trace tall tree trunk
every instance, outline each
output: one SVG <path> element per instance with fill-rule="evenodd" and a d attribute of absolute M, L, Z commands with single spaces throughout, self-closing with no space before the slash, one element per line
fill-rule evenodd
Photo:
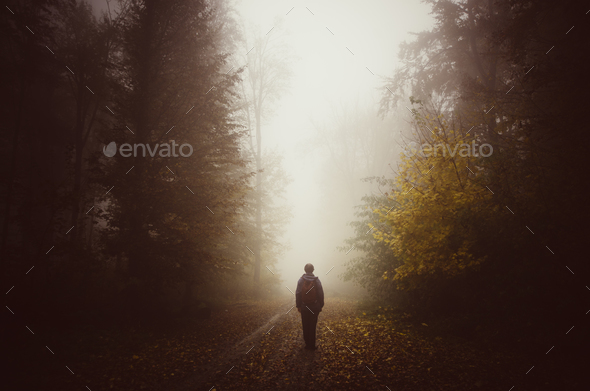
<path fill-rule="evenodd" d="M 77 106 L 75 136 L 74 134 L 75 151 L 74 174 L 74 183 L 72 193 L 72 208 L 70 224 L 73 226 L 71 240 L 73 244 L 77 243 L 79 230 L 77 225 L 78 221 L 80 207 L 81 191 L 82 159 L 84 144 L 83 146 L 84 120 L 85 109 L 83 109 L 84 101 L 82 87 L 82 82 L 78 83 L 77 100 Z"/>
<path fill-rule="evenodd" d="M 5 203 L 4 218 L 2 232 L 2 239 L 0 249 L 0 274 L 4 280 L 7 276 L 7 273 L 5 261 L 6 257 L 6 250 L 7 240 L 9 233 L 10 218 L 12 202 L 12 197 L 14 186 L 14 181 L 16 173 L 16 166 L 18 153 L 19 137 L 21 126 L 25 92 L 24 89 L 24 74 L 20 81 L 20 94 L 14 131 L 13 135 L 12 148 L 11 164 L 9 173 L 7 193 Z M 5 281 L 0 281 L 1 284 Z"/>
<path fill-rule="evenodd" d="M 144 224 L 145 205 L 143 192 L 144 180 L 148 179 L 147 171 L 149 166 L 142 155 L 138 154 L 134 159 L 134 171 L 129 179 L 134 183 L 132 200 L 132 205 L 128 205 L 131 211 L 129 222 L 129 264 L 128 273 L 130 277 L 135 277 L 145 282 L 150 272 L 150 261 L 145 249 L 145 245 L 149 239 L 147 229 Z M 151 72 L 154 59 L 152 48 L 155 24 L 155 1 L 145 0 L 145 16 L 142 22 L 143 26 L 141 27 L 143 35 L 140 51 L 140 59 L 137 72 L 138 83 L 134 96 L 136 103 L 133 108 L 133 115 L 136 126 L 135 137 L 136 143 L 146 144 L 149 140 L 150 125 Z"/>
<path fill-rule="evenodd" d="M 259 289 L 261 262 L 262 228 L 261 216 L 262 214 L 262 174 L 260 171 L 262 168 L 261 143 L 261 108 L 259 104 L 256 108 L 256 139 L 257 143 L 256 164 L 257 169 L 256 182 L 256 238 L 255 245 L 254 284 L 254 293 L 256 297 L 260 294 Z"/>

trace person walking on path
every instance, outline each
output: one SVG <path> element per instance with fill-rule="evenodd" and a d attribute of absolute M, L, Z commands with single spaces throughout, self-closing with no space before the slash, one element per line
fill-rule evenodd
<path fill-rule="evenodd" d="M 305 273 L 298 281 L 295 294 L 296 298 L 296 306 L 302 317 L 303 336 L 306 345 L 305 348 L 311 350 L 318 349 L 315 344 L 316 336 L 316 327 L 319 313 L 322 309 L 324 305 L 324 293 L 322 285 L 318 277 L 313 275 L 314 267 L 310 262 L 304 266 Z"/>

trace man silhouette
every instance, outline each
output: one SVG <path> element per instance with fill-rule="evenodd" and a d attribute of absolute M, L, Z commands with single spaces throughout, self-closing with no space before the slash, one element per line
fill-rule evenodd
<path fill-rule="evenodd" d="M 316 336 L 316 327 L 319 313 L 322 309 L 324 305 L 324 292 L 319 278 L 313 275 L 314 266 L 309 263 L 304 266 L 305 273 L 298 281 L 295 294 L 296 298 L 296 307 L 301 314 L 304 340 L 306 345 L 305 348 L 311 350 L 318 349 L 315 344 Z"/>

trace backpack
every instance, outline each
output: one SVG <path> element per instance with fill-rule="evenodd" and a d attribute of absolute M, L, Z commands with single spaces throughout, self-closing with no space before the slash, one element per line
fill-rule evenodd
<path fill-rule="evenodd" d="M 301 290 L 302 300 L 303 304 L 308 305 L 314 304 L 316 301 L 317 296 L 316 295 L 317 287 L 316 289 L 314 282 L 316 281 L 309 281 L 305 279 L 304 278 L 302 285 L 302 292 Z"/>

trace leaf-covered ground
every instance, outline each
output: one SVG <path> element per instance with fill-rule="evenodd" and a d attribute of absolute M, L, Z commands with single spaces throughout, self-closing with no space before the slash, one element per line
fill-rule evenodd
<path fill-rule="evenodd" d="M 388 319 L 388 311 L 382 310 L 372 314 L 362 313 L 352 302 L 336 299 L 326 300 L 325 310 L 320 313 L 318 324 L 318 351 L 305 351 L 302 336 L 300 314 L 294 309 L 284 314 L 267 325 L 267 330 L 248 343 L 236 346 L 236 355 L 213 372 L 206 379 L 199 377 L 200 382 L 185 381 L 177 390 L 242 390 L 246 389 L 267 390 L 357 390 L 362 387 L 397 390 L 461 390 L 510 388 L 511 377 L 518 377 L 516 372 L 520 369 L 519 358 L 500 352 L 480 351 L 460 344 L 456 341 L 446 342 L 440 338 L 429 341 L 409 323 Z"/>
<path fill-rule="evenodd" d="M 210 319 L 190 319 L 166 320 L 164 328 L 151 327 L 143 328 L 118 328 L 100 329 L 71 325 L 50 330 L 46 325 L 31 326 L 36 333 L 32 336 L 26 329 L 21 338 L 13 341 L 15 358 L 11 374 L 0 388 L 26 390 L 34 389 L 49 390 L 87 390 L 86 385 L 93 391 L 102 390 L 153 390 L 176 379 L 202 372 L 212 362 L 219 358 L 237 343 L 269 320 L 285 300 L 277 300 L 261 303 L 238 303 L 213 311 Z M 46 345 L 50 348 L 54 355 L 48 351 Z M 75 373 L 69 372 L 66 365 Z"/>
<path fill-rule="evenodd" d="M 458 338 L 440 337 L 428 326 L 382 308 L 366 311 L 354 302 L 330 297 L 319 317 L 317 332 L 318 351 L 304 350 L 300 315 L 293 306 L 294 300 L 281 300 L 239 303 L 214 310 L 210 319 L 185 319 L 160 331 L 118 330 L 73 330 L 48 340 L 57 354 L 45 356 L 31 348 L 21 353 L 31 358 L 29 367 L 12 389 L 82 390 L 87 386 L 92 390 L 172 390 L 357 390 L 361 387 L 381 390 L 489 390 L 546 389 L 551 366 L 547 364 L 534 376 L 524 374 L 535 362 L 516 348 L 482 347 Z M 64 369 L 65 364 L 73 370 L 73 374 Z"/>

